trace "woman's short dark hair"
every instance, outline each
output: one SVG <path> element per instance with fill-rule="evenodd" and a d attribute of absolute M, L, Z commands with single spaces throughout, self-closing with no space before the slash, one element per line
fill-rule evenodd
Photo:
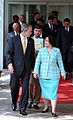
<path fill-rule="evenodd" d="M 47 38 L 48 37 L 49 43 L 54 47 L 56 43 L 56 40 L 54 36 L 52 35 L 50 35 L 46 37 Z"/>

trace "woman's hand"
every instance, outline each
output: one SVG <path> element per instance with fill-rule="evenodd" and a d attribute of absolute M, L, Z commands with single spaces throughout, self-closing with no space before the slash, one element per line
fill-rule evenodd
<path fill-rule="evenodd" d="M 37 78 L 37 74 L 34 73 L 33 75 L 36 80 Z"/>
<path fill-rule="evenodd" d="M 65 80 L 66 79 L 66 75 L 62 76 L 62 79 Z"/>

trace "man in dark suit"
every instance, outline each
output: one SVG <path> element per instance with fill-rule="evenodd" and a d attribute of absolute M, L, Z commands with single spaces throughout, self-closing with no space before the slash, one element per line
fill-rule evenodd
<path fill-rule="evenodd" d="M 64 26 L 60 28 L 59 28 L 57 36 L 56 45 L 56 46 L 60 48 L 62 55 L 63 60 L 65 69 L 65 71 L 70 73 L 70 77 L 72 77 L 73 63 L 73 52 L 71 51 L 71 47 L 73 43 L 73 27 L 71 26 L 70 25 L 70 19 L 69 18 L 65 18 L 64 21 Z M 67 77 L 66 78 L 67 80 Z"/>
<path fill-rule="evenodd" d="M 28 99 L 29 82 L 29 79 L 31 70 L 33 70 L 35 62 L 35 56 L 34 41 L 30 38 L 29 38 L 32 33 L 32 29 L 31 25 L 27 24 L 24 24 L 23 27 L 21 34 L 13 37 L 9 37 L 6 50 L 6 60 L 9 72 L 11 73 L 10 84 L 11 93 L 12 99 L 12 110 L 15 111 L 17 107 L 16 103 L 18 98 L 19 89 L 20 83 L 20 78 L 22 82 L 22 92 L 20 100 L 19 105 L 20 114 L 25 115 L 27 115 L 26 110 Z"/>
<path fill-rule="evenodd" d="M 40 13 L 36 12 L 34 15 L 34 17 L 32 21 L 30 21 L 30 24 L 34 27 L 37 23 L 37 21 L 40 17 Z"/>
<path fill-rule="evenodd" d="M 12 27 L 13 29 L 13 31 L 9 33 L 8 32 L 8 37 L 13 37 L 20 34 L 20 27 L 18 23 L 14 23 Z"/>
<path fill-rule="evenodd" d="M 23 24 L 27 23 L 25 21 L 25 17 L 22 13 L 19 17 L 19 22 L 21 30 L 21 32 L 23 28 Z"/>
<path fill-rule="evenodd" d="M 36 12 L 35 14 L 34 12 L 34 17 L 32 21 L 30 21 L 30 25 L 32 25 L 32 35 L 31 36 L 35 35 L 34 34 L 33 30 L 34 32 L 34 27 L 37 23 L 37 21 L 40 17 L 40 13 Z"/>
<path fill-rule="evenodd" d="M 58 19 L 58 16 L 59 12 L 57 11 L 52 11 L 51 14 L 53 17 L 57 19 L 58 27 L 59 27 L 63 26 L 62 22 Z"/>
<path fill-rule="evenodd" d="M 44 38 L 49 35 L 53 35 L 55 38 L 55 34 L 56 30 L 54 25 L 53 22 L 54 19 L 53 16 L 49 16 L 48 19 L 48 23 L 44 25 L 43 30 L 42 37 Z"/>
<path fill-rule="evenodd" d="M 14 15 L 13 18 L 13 22 L 9 24 L 8 29 L 8 31 L 9 33 L 13 31 L 13 25 L 16 21 L 17 23 L 19 18 L 17 15 Z"/>

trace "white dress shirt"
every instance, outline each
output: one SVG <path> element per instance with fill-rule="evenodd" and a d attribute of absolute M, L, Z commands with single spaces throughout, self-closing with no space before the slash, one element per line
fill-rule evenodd
<path fill-rule="evenodd" d="M 20 34 L 21 41 L 22 45 L 24 41 L 24 36 L 23 38 L 22 34 Z M 27 48 L 27 37 L 25 37 L 26 45 Z"/>
<path fill-rule="evenodd" d="M 19 35 L 19 32 L 17 32 L 14 30 L 15 37 L 17 35 Z"/>

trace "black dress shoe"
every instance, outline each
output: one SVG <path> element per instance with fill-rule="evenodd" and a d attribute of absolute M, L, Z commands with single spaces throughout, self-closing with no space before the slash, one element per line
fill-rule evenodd
<path fill-rule="evenodd" d="M 12 104 L 12 110 L 15 111 L 17 107 L 17 105 L 16 104 Z"/>
<path fill-rule="evenodd" d="M 47 109 L 42 111 L 42 113 L 45 113 L 49 111 L 49 106 Z"/>
<path fill-rule="evenodd" d="M 52 111 L 52 116 L 55 117 L 57 117 L 56 113 L 53 113 Z"/>
<path fill-rule="evenodd" d="M 28 115 L 27 114 L 24 110 L 20 110 L 20 114 L 24 115 Z"/>
<path fill-rule="evenodd" d="M 34 110 L 35 109 L 39 109 L 38 105 L 36 104 L 37 105 L 33 105 Z"/>

